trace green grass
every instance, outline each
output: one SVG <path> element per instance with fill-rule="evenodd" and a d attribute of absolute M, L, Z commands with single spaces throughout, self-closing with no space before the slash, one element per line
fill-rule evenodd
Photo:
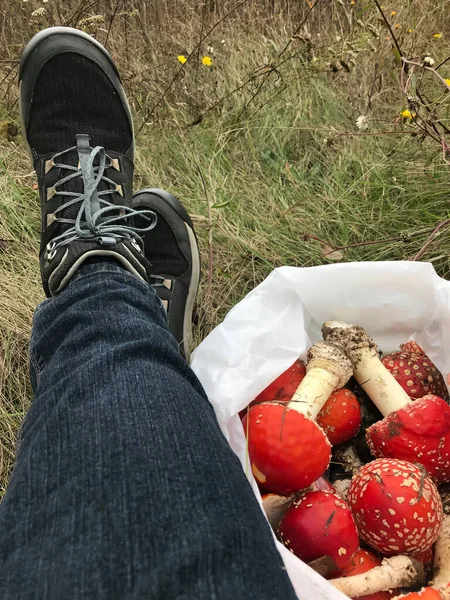
<path fill-rule="evenodd" d="M 225 23 L 210 42 L 215 46 L 214 70 L 190 68 L 176 82 L 151 117 L 148 111 L 177 69 L 176 55 L 192 48 L 198 40 L 197 28 L 175 29 L 142 58 L 142 63 L 132 62 L 133 47 L 140 44 L 135 32 L 130 33 L 130 52 L 125 54 L 120 20 L 111 34 L 110 43 L 124 75 L 139 129 L 145 112 L 149 123 L 138 134 L 135 189 L 145 186 L 162 187 L 176 194 L 192 214 L 201 245 L 203 277 L 196 312 L 196 337 L 199 342 L 224 316 L 230 308 L 279 265 L 304 267 L 328 263 L 339 258 L 343 261 L 412 259 L 422 248 L 434 227 L 449 215 L 449 167 L 442 160 L 440 147 L 428 140 L 421 140 L 416 126 L 399 122 L 399 112 L 406 104 L 398 85 L 398 66 L 381 29 L 376 56 L 370 46 L 370 31 L 361 27 L 345 6 L 344 25 L 337 21 L 330 29 L 326 14 L 317 13 L 311 25 L 311 36 L 320 31 L 327 41 L 313 44 L 314 60 L 300 41 L 292 58 L 267 78 L 260 92 L 251 100 L 262 78 L 258 78 L 208 112 L 198 125 L 191 125 L 198 115 L 253 75 L 257 67 L 277 59 L 293 28 L 291 22 L 279 15 L 266 18 L 260 32 L 244 20 Z M 40 285 L 38 256 L 40 219 L 32 169 L 20 136 L 9 142 L 0 129 L 0 241 L 0 287 L 0 495 L 4 491 L 13 461 L 16 435 L 31 397 L 27 369 L 27 347 L 33 310 L 43 296 Z M 445 228 L 427 248 L 421 260 L 432 261 L 439 274 L 449 277 L 450 231 Z M 2 83 L 5 89 L 1 119 L 17 121 L 14 86 L 8 79 Z M 326 65 L 340 56 L 348 58 L 348 45 L 358 50 L 351 72 L 332 72 Z M 364 136 L 354 127 L 358 114 L 370 114 L 371 124 Z M 357 15 L 381 27 L 375 15 L 367 11 Z M 30 34 L 24 16 L 19 30 L 24 41 Z M 380 81 L 375 94 L 373 83 L 381 72 Z M 342 248 L 337 255 L 329 254 L 331 247 Z M 209 259 L 209 238 L 212 242 L 212 263 Z M 373 98 L 371 111 L 366 104 L 369 95 Z M 213 275 L 211 285 L 207 284 L 209 269 Z M 340 42 L 333 41 L 341 26 Z M 445 39 L 438 52 L 445 55 Z M 381 131 L 392 132 L 384 135 L 371 135 Z M 424 30 L 425 42 L 431 30 Z"/>

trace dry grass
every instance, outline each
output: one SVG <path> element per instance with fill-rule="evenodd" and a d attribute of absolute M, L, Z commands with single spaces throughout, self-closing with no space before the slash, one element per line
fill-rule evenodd
<path fill-rule="evenodd" d="M 75 5 L 67 0 L 14 0 L 0 12 L 0 186 L 0 300 L 0 493 L 4 488 L 13 461 L 15 437 L 30 398 L 27 376 L 26 349 L 33 309 L 42 297 L 38 268 L 39 219 L 37 194 L 32 188 L 33 176 L 20 136 L 11 135 L 17 120 L 17 60 L 24 45 L 39 28 L 59 24 L 82 27 L 106 44 L 119 65 L 135 116 L 137 132 L 136 189 L 143 185 L 162 186 L 178 195 L 193 215 L 202 248 L 204 278 L 197 310 L 197 336 L 199 340 L 222 319 L 229 308 L 280 264 L 307 266 L 337 260 L 411 259 L 423 250 L 422 260 L 431 260 L 441 275 L 449 276 L 450 229 L 444 225 L 436 236 L 432 232 L 448 215 L 448 169 L 441 141 L 424 134 L 423 129 L 436 126 L 445 141 L 450 92 L 420 67 L 407 83 L 413 96 L 419 88 L 429 98 L 431 110 L 419 103 L 415 123 L 399 115 L 409 104 L 400 83 L 401 66 L 394 53 L 389 30 L 371 0 L 320 0 L 311 11 L 309 1 L 287 0 L 207 1 L 81 0 Z M 439 65 L 449 54 L 448 31 L 440 29 L 448 11 L 449 1 L 423 0 L 404 4 L 388 2 L 383 12 L 405 55 L 421 61 L 428 51 Z M 360 114 L 368 117 L 368 129 L 360 132 L 354 123 Z M 450 61 L 437 70 L 445 78 L 450 77 Z M 212 57 L 212 67 L 206 67 L 200 60 L 205 55 Z M 183 69 L 177 59 L 178 54 L 190 57 Z M 212 241 L 212 263 L 208 257 Z"/>

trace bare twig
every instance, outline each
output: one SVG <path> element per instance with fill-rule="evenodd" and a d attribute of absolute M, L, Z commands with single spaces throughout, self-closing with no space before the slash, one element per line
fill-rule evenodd
<path fill-rule="evenodd" d="M 297 27 L 286 44 L 285 46 L 279 54 L 278 57 L 280 58 L 287 50 L 296 36 L 309 18 L 310 15 L 316 6 L 319 4 L 320 0 L 316 0 L 316 1 L 310 8 L 304 19 L 302 21 Z"/>
<path fill-rule="evenodd" d="M 429 246 L 430 246 L 438 234 L 441 230 L 450 226 L 450 219 L 448 218 L 441 221 L 432 231 L 425 243 L 420 250 L 412 259 L 413 261 L 417 261 L 421 259 L 424 255 Z"/>
<path fill-rule="evenodd" d="M 292 59 L 294 56 L 290 56 L 275 65 L 275 63 L 268 65 L 264 65 L 269 69 L 263 72 L 264 76 L 255 92 L 254 92 L 241 111 L 241 115 L 245 113 L 249 106 L 260 93 L 271 74 L 275 72 L 281 77 L 278 70 L 279 66 Z M 279 60 L 287 50 L 295 37 L 306 23 L 315 7 L 319 4 L 320 0 L 316 0 L 316 2 L 312 5 L 304 18 L 298 26 L 284 47 L 278 55 Z"/>
<path fill-rule="evenodd" d="M 407 85 L 403 84 L 403 74 L 408 74 L 410 65 L 433 71 L 435 74 L 447 88 L 449 87 L 441 76 L 433 69 L 424 64 L 420 64 L 409 60 L 404 57 L 398 40 L 378 0 L 373 0 L 384 21 L 392 39 L 402 66 L 402 72 L 401 76 L 402 86 L 402 90 L 408 98 L 407 88 L 410 78 L 408 78 Z M 425 122 L 425 127 L 419 123 L 416 119 L 413 120 L 416 124 L 424 133 L 440 143 L 441 143 L 442 136 L 437 127 L 438 124 L 446 133 L 450 134 L 450 130 L 445 124 L 438 120 L 434 122 Z M 422 105 L 429 114 L 432 113 L 431 107 L 425 103 L 420 91 L 416 89 L 416 94 Z M 433 129 L 434 135 L 431 132 L 429 128 Z"/>
<path fill-rule="evenodd" d="M 187 57 L 186 62 L 182 65 L 166 87 L 161 95 L 150 110 L 144 116 L 143 122 L 138 130 L 137 129 L 136 136 L 140 133 L 150 118 L 163 101 L 167 94 L 184 70 L 186 65 L 195 54 L 201 45 L 211 34 L 215 29 L 233 13 L 250 0 L 241 0 L 236 6 L 231 9 L 211 27 L 199 41 Z"/>
<path fill-rule="evenodd" d="M 200 63 L 200 54 L 201 46 L 199 43 L 198 46 L 196 60 L 195 83 L 194 85 L 195 89 L 195 106 L 196 112 L 198 109 L 198 79 Z M 207 3 L 206 0 L 203 4 L 200 33 L 199 36 L 199 40 L 202 40 L 203 36 L 206 16 Z"/>
<path fill-rule="evenodd" d="M 399 58 L 401 58 L 403 54 L 398 41 L 388 20 L 378 0 L 373 0 L 385 23 L 389 31 L 390 35 L 397 50 L 399 55 Z"/>
<path fill-rule="evenodd" d="M 58 14 L 59 24 L 61 27 L 63 24 L 63 19 L 61 11 L 60 2 L 60 0 L 57 0 L 55 3 L 57 14 Z"/>
<path fill-rule="evenodd" d="M 409 243 L 411 238 L 431 233 L 430 238 L 434 239 L 436 232 L 446 225 L 450 225 L 450 219 L 448 219 L 436 227 L 419 230 L 414 232 L 382 239 L 367 241 L 351 244 L 339 246 L 336 246 L 314 235 L 306 233 L 301 238 L 306 242 L 310 240 L 316 241 L 326 247 L 330 247 L 330 250 L 323 253 L 323 258 L 325 258 L 330 254 L 337 251 L 343 251 L 363 247 L 398 242 Z M 414 257 L 412 260 L 419 260 L 422 255 L 422 250 L 425 249 L 429 245 L 428 240 L 422 249 L 418 254 L 419 258 Z M 311 259 L 302 266 L 307 266 L 313 261 Z"/>
<path fill-rule="evenodd" d="M 209 231 L 208 232 L 208 248 L 209 252 L 208 271 L 208 279 L 206 296 L 209 300 L 212 295 L 213 264 L 213 241 L 212 232 L 213 228 L 211 204 L 207 188 L 205 179 L 201 169 L 199 165 L 197 165 L 197 169 L 200 176 L 205 197 L 207 202 L 208 216 Z"/>
<path fill-rule="evenodd" d="M 112 26 L 120 5 L 121 5 L 122 0 L 117 0 L 114 10 L 111 16 L 108 28 L 106 37 L 103 45 L 104 45 L 106 49 Z"/>

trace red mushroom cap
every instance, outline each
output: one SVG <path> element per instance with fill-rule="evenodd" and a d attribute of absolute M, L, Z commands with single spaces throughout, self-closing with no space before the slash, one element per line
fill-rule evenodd
<path fill-rule="evenodd" d="M 349 390 L 343 388 L 333 392 L 317 416 L 317 422 L 324 430 L 327 435 L 329 440 L 332 445 L 337 445 L 345 443 L 357 434 L 361 423 L 361 410 L 360 405 L 355 395 Z"/>
<path fill-rule="evenodd" d="M 424 351 L 418 343 L 413 340 L 411 340 L 403 344 L 400 344 L 400 350 L 409 354 L 417 354 L 426 356 L 425 352 Z"/>
<path fill-rule="evenodd" d="M 347 499 L 353 513 L 361 538 L 372 547 L 384 554 L 390 555 L 425 551 L 436 541 L 442 525 L 443 515 L 442 501 L 435 485 L 431 479 L 425 475 L 421 468 L 404 460 L 390 459 L 378 459 L 362 466 L 352 479 L 348 493 Z"/>
<path fill-rule="evenodd" d="M 423 350 L 414 340 L 412 340 L 400 345 L 401 351 L 413 354 L 423 355 L 431 366 L 432 369 L 430 375 L 435 375 L 433 383 L 433 389 L 432 393 L 448 402 L 450 401 L 450 397 L 448 391 L 445 381 L 440 371 Z"/>
<path fill-rule="evenodd" d="M 349 563 L 344 568 L 340 570 L 338 577 L 348 577 L 364 573 L 382 564 L 382 560 L 374 554 L 364 549 L 359 549 L 353 556 Z M 373 594 L 360 596 L 358 600 L 390 600 L 395 592 L 383 591 Z"/>
<path fill-rule="evenodd" d="M 285 405 L 276 403 L 263 403 L 251 407 L 243 421 L 244 429 L 247 434 L 248 451 L 253 474 L 259 483 L 267 490 L 281 494 L 288 494 L 306 488 L 323 474 L 329 465 L 331 454 L 331 446 L 323 430 L 313 421 Z"/>
<path fill-rule="evenodd" d="M 251 407 L 254 403 L 274 400 L 280 402 L 289 402 L 306 374 L 306 365 L 298 358 L 293 365 L 292 365 L 263 390 L 250 405 Z"/>
<path fill-rule="evenodd" d="M 404 351 L 400 352 L 396 352 L 386 355 L 382 360 L 383 364 L 391 373 L 406 392 L 413 399 L 418 399 L 430 394 L 435 394 L 444 399 L 448 400 L 448 392 L 441 374 L 436 367 L 423 351 L 420 354 L 416 353 Z"/>
<path fill-rule="evenodd" d="M 305 562 L 309 562 L 324 556 L 330 556 L 340 570 L 347 564 L 359 547 L 359 541 L 357 529 L 349 507 L 341 498 L 332 492 L 324 491 L 306 492 L 302 497 L 292 503 L 284 515 L 279 528 L 279 534 L 282 541 L 289 550 Z"/>
<path fill-rule="evenodd" d="M 424 587 L 421 591 L 417 592 L 411 592 L 404 595 L 397 596 L 391 600 L 442 600 L 443 598 L 439 591 L 433 588 L 429 587 Z"/>
<path fill-rule="evenodd" d="M 367 442 L 371 451 L 375 456 L 394 457 L 423 465 L 429 475 L 433 476 L 439 483 L 450 481 L 450 408 L 442 399 L 435 396 L 426 396 L 390 414 L 382 420 L 369 427 L 366 432 Z"/>
<path fill-rule="evenodd" d="M 288 403 L 289 402 L 306 374 L 306 365 L 298 358 L 293 365 L 292 365 L 264 389 L 247 407 L 240 411 L 239 415 L 242 420 L 250 407 L 263 402 L 272 401 Z"/>

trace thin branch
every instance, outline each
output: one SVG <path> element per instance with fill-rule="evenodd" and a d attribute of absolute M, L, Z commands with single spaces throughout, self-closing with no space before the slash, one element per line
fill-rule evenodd
<path fill-rule="evenodd" d="M 249 106 L 260 93 L 266 82 L 272 73 L 275 72 L 281 77 L 278 71 L 278 69 L 281 65 L 290 60 L 295 56 L 295 54 L 288 57 L 277 64 L 272 64 L 268 65 L 270 70 L 264 72 L 265 77 L 261 81 L 256 91 L 252 95 L 243 108 L 240 115 L 243 115 Z M 297 27 L 285 46 L 279 54 L 277 58 L 280 59 L 287 50 L 292 42 L 294 38 L 305 24 L 315 7 L 319 4 L 320 0 L 316 0 L 316 1 L 310 8 L 305 17 L 302 21 Z"/>
<path fill-rule="evenodd" d="M 436 66 L 435 68 L 438 69 L 448 62 L 450 60 L 450 56 L 449 56 Z"/>
<path fill-rule="evenodd" d="M 390 33 L 391 37 L 400 57 L 402 57 L 402 53 L 403 54 L 397 39 L 389 22 L 378 0 L 373 0 L 385 23 Z"/>
<path fill-rule="evenodd" d="M 63 24 L 63 19 L 61 11 L 60 2 L 60 0 L 57 0 L 55 3 L 57 14 L 58 14 L 59 24 L 61 27 Z"/>
<path fill-rule="evenodd" d="M 111 16 L 110 20 L 106 37 L 103 45 L 106 49 L 109 38 L 112 26 L 122 0 L 117 0 L 114 10 Z"/>
<path fill-rule="evenodd" d="M 166 87 L 164 91 L 148 113 L 144 117 L 143 122 L 136 133 L 136 137 L 140 133 L 146 124 L 146 123 L 160 105 L 185 68 L 189 61 L 195 54 L 205 39 L 207 39 L 215 29 L 233 13 L 250 0 L 241 0 L 235 7 L 231 9 L 211 27 L 195 46 L 188 56 L 186 61 L 180 68 Z"/>
<path fill-rule="evenodd" d="M 209 229 L 208 234 L 208 248 L 209 252 L 208 269 L 208 279 L 206 297 L 211 300 L 212 292 L 213 270 L 213 242 L 212 231 L 213 229 L 211 203 L 207 189 L 205 178 L 199 165 L 197 165 L 197 169 L 200 176 L 205 197 L 207 202 L 208 216 Z"/>
<path fill-rule="evenodd" d="M 401 57 L 401 59 L 404 63 L 422 68 L 426 71 L 430 71 L 431 72 L 443 83 L 446 88 L 446 89 L 450 90 L 450 85 L 448 85 L 446 81 L 435 69 L 435 68 L 422 64 L 416 62 L 405 58 L 406 57 Z"/>
<path fill-rule="evenodd" d="M 336 251 L 341 251 L 368 246 L 372 246 L 387 243 L 400 242 L 407 243 L 411 242 L 411 238 L 426 234 L 431 232 L 430 238 L 434 239 L 436 232 L 446 225 L 450 225 L 450 219 L 447 219 L 436 227 L 428 228 L 413 232 L 387 238 L 339 246 L 334 246 L 328 242 L 321 239 L 311 234 L 303 234 L 302 239 L 306 242 L 312 240 L 316 241 L 325 246 L 331 248 L 331 250 L 322 254 L 324 258 Z M 425 249 L 429 245 L 427 241 L 423 248 L 416 256 L 422 257 L 422 250 Z M 303 266 L 306 266 L 312 261 L 310 260 Z M 415 256 L 412 260 L 419 260 Z"/>
<path fill-rule="evenodd" d="M 195 89 L 195 109 L 198 110 L 198 79 L 200 63 L 200 55 L 201 45 L 199 44 L 198 46 L 196 60 L 195 83 L 194 85 Z M 205 0 L 203 4 L 200 33 L 199 36 L 199 40 L 202 40 L 204 32 L 205 20 L 206 18 L 207 0 Z"/>
<path fill-rule="evenodd" d="M 430 235 L 421 249 L 412 259 L 413 261 L 417 261 L 421 259 L 424 255 L 429 246 L 430 246 L 436 237 L 439 232 L 444 228 L 448 227 L 450 224 L 450 219 L 448 218 L 439 223 L 432 231 Z"/>
<path fill-rule="evenodd" d="M 279 54 L 278 57 L 280 58 L 287 50 L 295 37 L 308 20 L 310 15 L 316 6 L 319 4 L 320 0 L 316 0 L 316 1 L 310 8 L 304 19 L 302 21 L 297 27 L 286 44 L 285 46 Z"/>

